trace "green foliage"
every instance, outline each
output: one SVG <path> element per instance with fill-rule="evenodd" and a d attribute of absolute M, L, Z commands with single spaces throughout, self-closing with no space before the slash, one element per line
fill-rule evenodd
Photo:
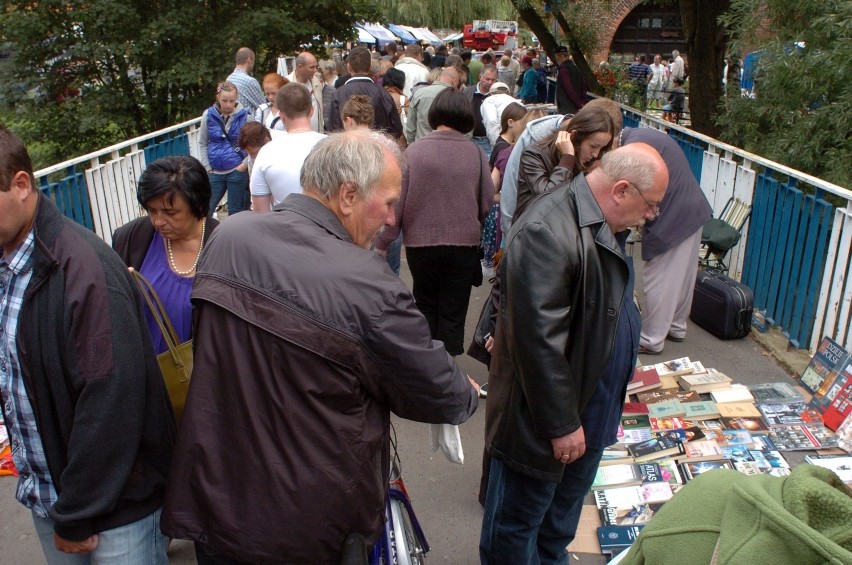
<path fill-rule="evenodd" d="M 418 27 L 423 26 L 434 28 L 449 28 L 461 31 L 463 25 L 477 19 L 514 20 L 518 18 L 509 0 L 378 0 L 383 21 Z"/>
<path fill-rule="evenodd" d="M 247 45 L 256 51 L 255 77 L 275 70 L 277 57 L 307 48 L 320 53 L 326 40 L 352 38 L 354 21 L 376 19 L 375 0 L 315 0 L 307 3 L 294 0 L 256 0 L 252 2 L 221 0 L 41 0 L 6 2 L 0 16 L 0 38 L 13 58 L 0 68 L 0 97 L 15 116 L 26 115 L 26 120 L 17 120 L 26 143 L 50 139 L 48 147 L 59 147 L 63 159 L 196 117 L 213 102 L 215 84 L 232 72 L 236 49 Z"/>
<path fill-rule="evenodd" d="M 766 50 L 760 61 L 755 98 L 730 97 L 725 100 L 726 111 L 719 114 L 718 123 L 723 129 L 723 139 L 753 152 L 845 187 L 852 185 L 852 78 L 852 1 L 848 0 L 732 0 L 732 10 L 723 22 L 733 34 L 735 49 L 756 36 L 754 32 L 768 21 L 774 36 L 760 46 Z M 804 48 L 794 49 L 793 42 L 804 42 Z"/>

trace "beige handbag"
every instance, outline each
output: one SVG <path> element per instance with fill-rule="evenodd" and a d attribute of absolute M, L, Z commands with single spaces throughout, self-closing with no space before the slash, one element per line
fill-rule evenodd
<path fill-rule="evenodd" d="M 135 269 L 132 273 L 142 295 L 157 322 L 167 346 L 168 350 L 157 356 L 161 371 L 171 401 L 177 425 L 180 424 L 188 392 L 193 365 L 193 358 L 192 339 L 180 344 L 175 330 L 158 296 L 149 282 Z"/>

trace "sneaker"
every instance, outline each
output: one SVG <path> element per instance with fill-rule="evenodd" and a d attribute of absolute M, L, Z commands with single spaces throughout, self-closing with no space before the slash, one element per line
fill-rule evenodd
<path fill-rule="evenodd" d="M 480 386 L 479 393 L 479 397 L 482 398 L 486 398 L 488 393 L 488 383 L 485 383 Z"/>

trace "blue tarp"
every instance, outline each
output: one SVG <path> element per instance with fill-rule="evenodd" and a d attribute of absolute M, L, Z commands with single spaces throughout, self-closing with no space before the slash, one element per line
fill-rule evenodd
<path fill-rule="evenodd" d="M 397 36 L 399 37 L 401 42 L 405 45 L 410 44 L 419 43 L 419 39 L 417 38 L 402 26 L 394 24 L 386 24 L 387 29 L 388 29 Z"/>
<path fill-rule="evenodd" d="M 376 38 L 365 30 L 356 24 L 355 29 L 358 36 L 357 42 L 361 43 L 374 44 L 376 43 Z"/>

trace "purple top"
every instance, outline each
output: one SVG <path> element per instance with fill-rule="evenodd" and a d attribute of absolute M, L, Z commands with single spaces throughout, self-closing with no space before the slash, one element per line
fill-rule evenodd
<path fill-rule="evenodd" d="M 194 277 L 186 277 L 176 274 L 169 266 L 163 238 L 159 231 L 155 231 L 154 235 L 140 270 L 140 272 L 150 283 L 159 297 L 173 325 L 181 343 L 190 339 L 191 335 L 192 312 L 190 300 Z M 167 346 L 159 327 L 150 310 L 146 305 L 144 309 L 146 321 L 152 340 L 155 352 L 159 354 L 167 351 Z"/>

